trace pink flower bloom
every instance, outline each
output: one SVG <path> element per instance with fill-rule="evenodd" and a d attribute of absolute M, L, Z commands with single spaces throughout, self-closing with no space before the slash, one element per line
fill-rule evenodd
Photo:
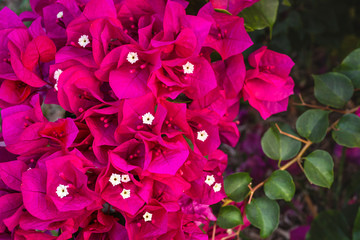
<path fill-rule="evenodd" d="M 206 19 L 212 22 L 212 24 L 209 35 L 207 37 L 204 46 L 210 47 L 217 51 L 221 56 L 224 60 L 230 57 L 241 53 L 253 44 L 250 38 L 245 29 L 244 24 L 244 19 L 237 16 L 233 16 L 223 13 L 215 12 L 210 2 L 200 9 L 198 16 Z"/>
<path fill-rule="evenodd" d="M 245 83 L 243 90 L 243 94 L 244 100 L 248 100 L 251 106 L 258 110 L 262 117 L 265 119 L 274 114 L 282 111 L 286 111 L 288 103 L 288 97 L 293 94 L 294 83 L 292 78 L 288 76 L 294 64 L 292 60 L 286 55 L 269 50 L 265 47 L 263 47 L 249 55 L 249 62 L 251 66 L 255 68 L 247 71 Z"/>

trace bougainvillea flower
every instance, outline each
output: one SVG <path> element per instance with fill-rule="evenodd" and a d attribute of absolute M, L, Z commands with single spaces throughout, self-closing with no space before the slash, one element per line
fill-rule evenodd
<path fill-rule="evenodd" d="M 225 94 L 226 98 L 236 98 L 239 94 L 243 86 L 245 80 L 246 72 L 244 61 L 242 54 L 238 54 L 228 58 L 224 61 L 217 61 L 212 63 L 218 84 L 221 89 L 225 90 Z"/>
<path fill-rule="evenodd" d="M 24 197 L 24 203 L 25 207 L 29 212 L 33 216 L 43 220 L 48 220 L 49 222 L 63 220 L 79 216 L 85 214 L 88 208 L 93 209 L 99 208 L 99 205 L 95 203 L 98 199 L 98 195 L 87 188 L 87 176 L 76 166 L 72 163 L 81 164 L 81 159 L 74 155 L 67 155 L 67 156 L 50 159 L 45 161 L 46 169 L 31 169 L 23 174 L 23 183 L 21 187 Z M 34 204 L 35 201 L 40 204 Z"/>
<path fill-rule="evenodd" d="M 154 200 L 142 208 L 135 217 L 130 217 L 127 215 L 125 215 L 126 219 L 126 228 L 129 233 L 131 237 L 130 239 L 136 240 L 145 239 L 155 239 L 159 236 L 167 232 L 168 213 L 164 207 L 160 203 Z"/>
<path fill-rule="evenodd" d="M 60 104 L 67 110 L 79 115 L 83 113 L 88 109 L 96 105 L 100 104 L 103 98 L 103 94 L 100 89 L 101 82 L 97 80 L 92 72 L 81 66 L 74 66 L 69 68 L 62 72 L 59 78 L 58 85 L 58 99 Z"/>
<path fill-rule="evenodd" d="M 133 215 L 137 213 L 139 209 L 143 206 L 145 202 L 138 194 L 138 192 L 141 186 L 134 178 L 133 174 L 126 172 L 120 171 L 115 168 L 110 164 L 109 164 L 106 170 L 99 177 L 98 183 L 100 187 L 101 197 L 107 202 L 120 211 Z"/>
<path fill-rule="evenodd" d="M 221 56 L 224 60 L 230 57 L 241 53 L 253 44 L 250 38 L 245 29 L 244 24 L 244 19 L 237 16 L 229 15 L 221 13 L 215 11 L 210 2 L 202 7 L 199 11 L 198 16 L 205 18 L 212 22 L 210 32 L 204 44 L 204 46 L 210 47 L 217 51 Z"/>
<path fill-rule="evenodd" d="M 154 37 L 151 42 L 152 46 L 157 48 L 162 47 L 163 54 L 167 54 L 167 59 L 173 59 L 177 57 L 184 58 L 198 55 L 209 31 L 211 24 L 208 20 L 195 16 L 186 15 L 185 8 L 183 5 L 175 1 L 168 1 L 165 10 L 163 26 L 163 32 L 161 32 Z"/>
<path fill-rule="evenodd" d="M 214 72 L 208 61 L 202 57 L 194 57 L 186 59 L 179 59 L 163 62 L 163 67 L 150 78 L 148 86 L 157 97 L 168 97 L 175 99 L 180 93 L 184 93 L 188 97 L 192 99 L 197 99 L 202 97 L 216 87 L 216 80 Z"/>
<path fill-rule="evenodd" d="M 227 10 L 234 15 L 238 15 L 242 10 L 250 6 L 259 1 L 260 0 L 210 0 L 210 1 L 214 8 Z"/>
<path fill-rule="evenodd" d="M 0 108 L 4 108 L 15 105 L 23 104 L 28 98 L 31 93 L 32 89 L 31 86 L 30 86 L 25 83 L 21 81 L 5 80 L 3 80 L 0 86 Z"/>
<path fill-rule="evenodd" d="M 149 91 L 147 87 L 147 81 L 151 73 L 160 67 L 160 52 L 155 50 L 147 51 L 142 51 L 133 45 L 124 45 L 113 50 L 106 56 L 100 66 L 100 70 L 96 72 L 96 76 L 103 81 L 108 81 L 116 96 L 120 99 L 138 97 L 144 95 Z"/>
<path fill-rule="evenodd" d="M 292 60 L 286 55 L 269 50 L 265 47 L 263 47 L 249 55 L 249 64 L 256 69 L 247 70 L 246 78 L 243 90 L 243 94 L 244 100 L 248 100 L 251 106 L 258 110 L 262 117 L 265 119 L 274 114 L 286 110 L 288 103 L 288 97 L 293 94 L 294 83 L 292 78 L 288 76 L 294 64 Z"/>
<path fill-rule="evenodd" d="M 33 151 L 37 151 L 40 147 L 46 146 L 48 140 L 45 139 L 38 135 L 38 131 L 43 128 L 44 125 L 47 120 L 43 115 L 41 109 L 39 101 L 39 95 L 34 95 L 30 102 L 31 106 L 25 105 L 19 105 L 7 108 L 2 110 L 1 113 L 3 122 L 2 123 L 2 131 L 5 143 L 8 151 L 15 154 L 29 154 Z"/>
<path fill-rule="evenodd" d="M 147 165 L 143 166 L 146 170 L 153 173 L 174 175 L 184 162 L 187 158 L 189 154 L 189 148 L 185 139 L 181 136 L 178 136 L 171 139 L 171 141 L 166 141 L 159 137 L 155 137 L 144 139 L 145 145 L 145 156 Z"/>

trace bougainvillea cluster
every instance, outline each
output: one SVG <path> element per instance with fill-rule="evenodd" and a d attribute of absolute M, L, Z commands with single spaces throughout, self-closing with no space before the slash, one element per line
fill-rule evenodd
<path fill-rule="evenodd" d="M 227 165 L 227 155 L 218 149 L 221 143 L 235 146 L 239 138 L 237 115 L 241 98 L 248 101 L 264 118 L 286 109 L 288 97 L 293 92 L 293 80 L 288 76 L 293 64 L 290 58 L 263 47 L 249 56 L 250 69 L 246 70 L 242 52 L 251 46 L 252 42 L 244 27 L 244 20 L 237 16 L 215 11 L 211 2 L 203 6 L 196 16 L 186 14 L 187 1 L 143 0 L 30 0 L 33 12 L 25 12 L 18 16 L 7 8 L 0 10 L 0 103 L 2 122 L 0 178 L 0 230 L 2 239 L 121 239 L 208 239 L 207 231 L 210 221 L 216 220 L 209 206 L 225 198 L 222 175 Z M 42 110 L 43 104 L 57 104 L 66 110 L 66 117 L 53 122 L 48 121 Z M 239 1 L 239 6 L 233 1 L 230 11 L 239 11 L 256 1 Z M 211 57 L 215 51 L 222 57 L 214 62 Z"/>

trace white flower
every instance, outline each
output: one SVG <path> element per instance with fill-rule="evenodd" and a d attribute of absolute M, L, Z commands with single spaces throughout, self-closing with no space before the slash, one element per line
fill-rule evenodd
<path fill-rule="evenodd" d="M 146 112 L 143 116 L 142 114 L 142 118 L 143 124 L 152 125 L 152 123 L 155 117 L 149 112 L 147 114 Z"/>
<path fill-rule="evenodd" d="M 197 134 L 197 139 L 203 142 L 208 138 L 208 135 L 206 131 L 204 130 L 200 131 L 198 131 Z"/>
<path fill-rule="evenodd" d="M 121 177 L 121 181 L 125 183 L 129 182 L 130 180 L 130 178 L 128 174 L 123 174 Z"/>
<path fill-rule="evenodd" d="M 220 191 L 222 186 L 221 185 L 220 183 L 216 183 L 213 187 L 214 192 L 219 192 Z"/>
<path fill-rule="evenodd" d="M 130 190 L 128 189 L 123 189 L 121 193 L 119 194 L 124 198 L 122 199 L 126 199 L 130 197 Z"/>
<path fill-rule="evenodd" d="M 56 194 L 61 198 L 66 197 L 68 194 L 69 196 L 69 193 L 67 189 L 69 187 L 67 184 L 67 186 L 60 184 L 59 185 L 56 190 Z"/>
<path fill-rule="evenodd" d="M 114 187 L 115 186 L 121 184 L 121 176 L 120 174 L 112 173 L 112 174 L 109 179 L 109 183 L 110 181 Z"/>
<path fill-rule="evenodd" d="M 213 175 L 207 175 L 206 178 L 205 183 L 209 185 L 210 187 L 213 183 L 214 185 L 215 179 Z"/>
<path fill-rule="evenodd" d="M 83 35 L 79 38 L 78 43 L 81 47 L 85 48 L 90 42 L 88 35 Z"/>
<path fill-rule="evenodd" d="M 145 214 L 143 216 L 145 222 L 151 221 L 152 219 L 152 214 L 148 212 L 145 212 Z"/>
<path fill-rule="evenodd" d="M 59 11 L 61 12 L 58 12 L 57 17 L 59 19 L 63 18 L 63 14 L 64 16 L 63 11 Z"/>
<path fill-rule="evenodd" d="M 138 56 L 139 55 L 135 52 L 129 52 L 127 56 L 127 61 L 132 64 L 136 63 L 139 59 Z"/>
<path fill-rule="evenodd" d="M 61 69 L 57 69 L 54 73 L 54 78 L 56 81 L 55 85 L 54 86 L 55 90 L 58 91 L 58 81 L 60 76 L 63 71 Z"/>
<path fill-rule="evenodd" d="M 192 63 L 188 62 L 182 66 L 184 71 L 184 74 L 193 74 L 194 70 L 194 65 Z"/>

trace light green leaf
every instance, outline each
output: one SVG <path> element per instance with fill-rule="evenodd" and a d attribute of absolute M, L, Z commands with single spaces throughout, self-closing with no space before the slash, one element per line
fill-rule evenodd
<path fill-rule="evenodd" d="M 296 128 L 298 132 L 301 136 L 306 138 L 315 143 L 321 142 L 325 137 L 326 135 L 327 129 L 329 125 L 329 122 L 328 117 L 329 113 L 330 112 L 317 109 L 310 109 L 312 110 L 308 110 L 301 115 L 296 122 Z"/>
<path fill-rule="evenodd" d="M 225 229 L 232 228 L 244 223 L 242 218 L 241 211 L 236 207 L 232 205 L 228 205 L 221 208 L 217 219 L 217 223 L 220 227 Z"/>
<path fill-rule="evenodd" d="M 278 199 L 283 199 L 286 201 L 291 201 L 295 193 L 295 185 L 293 181 L 292 177 L 287 171 L 283 170 L 278 170 L 274 172 L 273 172 L 266 182 L 264 186 L 264 189 L 266 196 L 273 200 Z"/>
<path fill-rule="evenodd" d="M 305 174 L 309 181 L 314 184 L 323 187 L 330 188 L 333 182 L 334 178 L 333 168 L 334 166 L 333 160 L 331 156 L 328 152 L 321 150 L 316 150 L 307 156 L 305 158 L 304 168 Z"/>
<path fill-rule="evenodd" d="M 260 237 L 264 238 L 268 237 L 277 227 L 279 223 L 279 219 L 280 211 L 279 206 L 276 201 L 264 197 L 262 198 L 253 199 L 251 203 L 246 206 L 246 215 L 251 224 L 260 229 Z"/>
<path fill-rule="evenodd" d="M 322 75 L 313 75 L 315 82 L 314 93 L 316 98 L 320 103 L 336 108 L 342 108 L 349 101 L 353 94 L 354 90 L 351 80 L 343 74 L 334 72 L 330 72 Z"/>
<path fill-rule="evenodd" d="M 269 158 L 276 160 L 288 160 L 294 157 L 299 151 L 301 147 L 301 143 L 300 142 L 282 134 L 281 135 L 276 126 L 272 126 L 272 127 L 268 129 L 264 135 L 261 140 L 261 145 L 264 152 Z M 278 124 L 282 131 L 289 133 L 297 137 L 297 135 L 288 125 L 283 123 Z"/>
<path fill-rule="evenodd" d="M 243 10 L 240 12 L 239 16 L 244 18 L 245 26 L 248 30 L 259 30 L 263 29 L 267 27 L 270 27 L 270 33 L 272 30 L 272 28 L 276 20 L 279 3 L 279 0 L 262 0 Z"/>
<path fill-rule="evenodd" d="M 239 202 L 243 200 L 249 192 L 248 184 L 250 183 L 252 179 L 248 173 L 242 172 L 240 172 L 227 176 L 224 181 L 224 188 L 226 193 L 229 198 L 237 202 Z"/>
<path fill-rule="evenodd" d="M 339 121 L 337 125 L 335 130 L 332 131 L 332 136 L 336 143 L 343 146 L 350 147 L 348 148 L 360 147 L 360 117 L 354 114 L 347 114 L 342 117 Z"/>

